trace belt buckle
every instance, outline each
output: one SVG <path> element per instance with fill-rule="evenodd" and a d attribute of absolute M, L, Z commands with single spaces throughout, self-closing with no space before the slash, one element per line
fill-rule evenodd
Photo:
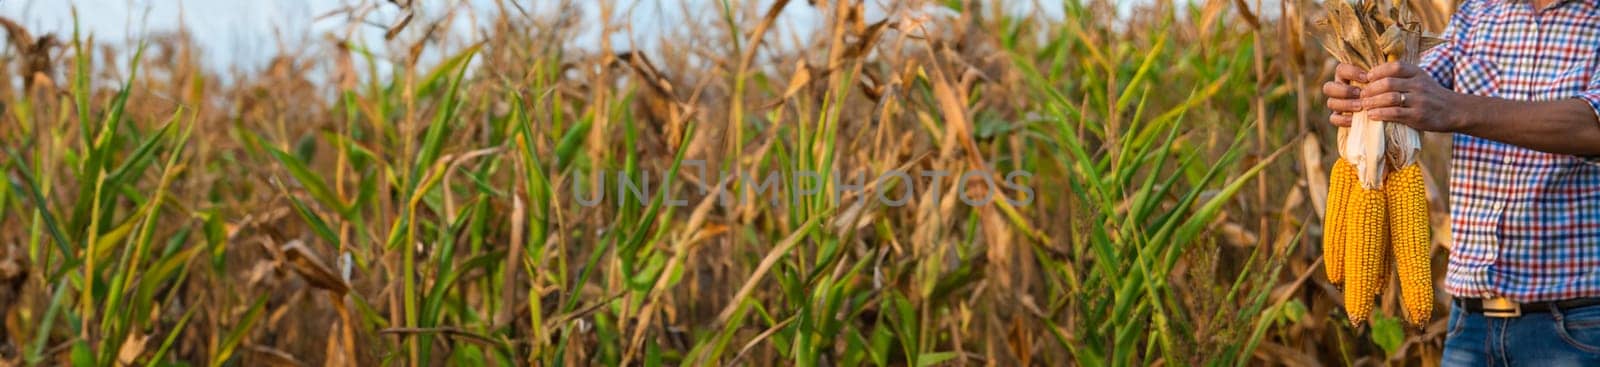
<path fill-rule="evenodd" d="M 1487 298 L 1482 301 L 1483 312 L 1484 316 L 1494 318 L 1513 318 L 1522 316 L 1522 311 L 1519 304 L 1503 297 Z"/>

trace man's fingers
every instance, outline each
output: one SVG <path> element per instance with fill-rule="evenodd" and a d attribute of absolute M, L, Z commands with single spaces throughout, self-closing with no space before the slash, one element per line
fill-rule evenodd
<path fill-rule="evenodd" d="M 1411 83 L 1411 79 L 1397 78 L 1384 78 L 1377 79 L 1361 89 L 1361 97 L 1368 98 L 1389 93 L 1412 92 Z"/>
<path fill-rule="evenodd" d="M 1367 77 L 1373 80 L 1378 80 L 1386 78 L 1409 78 L 1415 76 L 1420 69 L 1416 66 L 1405 63 L 1397 62 L 1390 62 L 1378 66 L 1369 71 Z"/>
<path fill-rule="evenodd" d="M 1336 66 L 1335 75 L 1336 80 L 1361 83 L 1368 83 L 1368 73 L 1360 68 L 1350 64 L 1340 63 Z"/>
<path fill-rule="evenodd" d="M 1344 83 L 1331 81 L 1324 84 L 1323 89 L 1324 94 L 1329 98 L 1336 98 L 1347 99 L 1360 97 L 1361 92 L 1359 88 Z"/>
<path fill-rule="evenodd" d="M 1373 96 L 1362 98 L 1360 101 L 1360 107 L 1370 109 L 1388 107 L 1406 107 L 1405 98 L 1400 92 L 1390 92 Z"/>
<path fill-rule="evenodd" d="M 1338 113 L 1334 113 L 1330 115 L 1329 119 L 1331 124 L 1341 127 L 1350 127 L 1353 120 L 1351 116 Z"/>
<path fill-rule="evenodd" d="M 1413 108 L 1393 107 L 1372 109 L 1368 111 L 1368 117 L 1374 120 L 1399 123 L 1410 125 L 1410 123 L 1418 120 L 1419 111 Z"/>
<path fill-rule="evenodd" d="M 1326 105 L 1329 110 L 1339 113 L 1352 113 L 1361 111 L 1363 109 L 1362 100 L 1358 99 L 1348 99 L 1328 98 Z"/>

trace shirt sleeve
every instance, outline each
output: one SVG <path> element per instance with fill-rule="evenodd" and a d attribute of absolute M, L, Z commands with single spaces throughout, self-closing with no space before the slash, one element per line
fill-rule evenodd
<path fill-rule="evenodd" d="M 1454 69 L 1458 53 L 1454 52 L 1455 48 L 1451 45 L 1452 41 L 1447 40 L 1446 42 L 1435 47 L 1425 52 L 1422 56 L 1420 62 L 1420 68 L 1425 71 L 1444 88 L 1454 90 Z"/>
<path fill-rule="evenodd" d="M 1590 106 L 1597 111 L 1597 118 L 1600 118 L 1600 73 L 1591 76 L 1591 80 L 1588 85 L 1585 91 L 1578 96 L 1581 99 L 1590 104 Z"/>
<path fill-rule="evenodd" d="M 1600 120 L 1600 72 L 1596 72 L 1595 74 L 1591 75 L 1590 80 L 1584 92 L 1578 95 L 1578 97 L 1588 103 L 1596 112 L 1597 120 Z"/>
<path fill-rule="evenodd" d="M 1463 2 L 1448 22 L 1447 27 L 1441 35 L 1444 39 L 1442 43 L 1424 52 L 1420 61 L 1420 67 L 1444 88 L 1455 90 L 1455 70 L 1457 62 L 1465 53 L 1468 31 L 1475 18 L 1479 0 L 1469 0 Z"/>
<path fill-rule="evenodd" d="M 1600 124 L 1600 71 L 1590 76 L 1591 77 L 1584 91 L 1576 97 L 1585 102 L 1590 106 L 1591 110 L 1595 112 L 1597 124 Z M 1594 155 L 1590 156 L 1579 156 L 1582 160 L 1594 165 L 1600 165 L 1600 155 Z"/>
<path fill-rule="evenodd" d="M 1579 95 L 1578 98 L 1588 103 L 1591 109 L 1595 111 L 1597 124 L 1600 124 L 1600 72 L 1596 72 L 1591 78 L 1584 92 Z M 1600 155 L 1579 157 L 1591 164 L 1600 165 Z"/>
<path fill-rule="evenodd" d="M 1590 105 L 1591 109 L 1596 112 L 1597 124 L 1600 124 L 1600 71 L 1594 71 L 1583 92 L 1577 97 Z M 1600 155 L 1595 155 L 1591 156 L 1580 156 L 1580 158 L 1591 164 L 1600 165 Z"/>

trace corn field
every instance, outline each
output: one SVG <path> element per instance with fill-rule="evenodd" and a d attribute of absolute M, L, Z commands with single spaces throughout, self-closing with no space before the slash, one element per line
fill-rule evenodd
<path fill-rule="evenodd" d="M 1445 329 L 1446 295 L 1437 293 L 1432 322 L 1408 327 L 1396 292 L 1386 292 L 1368 325 L 1348 322 L 1339 289 L 1322 274 L 1321 237 L 1334 133 L 1318 89 L 1335 67 L 1313 34 L 1321 3 L 1307 0 L 1154 0 L 1132 5 L 1100 0 L 1034 4 L 1060 9 L 1060 17 L 1014 12 L 990 0 L 663 2 L 699 16 L 671 33 L 639 33 L 626 20 L 651 8 L 554 0 L 535 6 L 516 0 L 420 3 L 369 0 L 331 17 L 348 20 L 347 31 L 316 35 L 261 64 L 219 71 L 186 30 L 143 34 L 125 44 L 77 29 L 30 29 L 27 20 L 0 13 L 10 41 L 0 61 L 0 322 L 0 365 L 314 366 L 533 365 L 1059 366 L 1064 365 L 1436 365 Z M 1444 195 L 1449 139 L 1428 135 L 1422 153 L 1433 217 L 1433 275 L 1441 275 L 1449 241 Z M 1427 28 L 1439 32 L 1455 4 L 1417 0 Z M 781 33 L 776 25 L 797 8 L 818 14 L 812 27 Z M 384 18 L 371 10 L 388 7 L 402 16 Z"/>

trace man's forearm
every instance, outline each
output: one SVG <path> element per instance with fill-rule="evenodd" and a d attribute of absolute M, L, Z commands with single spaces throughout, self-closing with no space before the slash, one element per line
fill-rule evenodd
<path fill-rule="evenodd" d="M 1460 94 L 1455 124 L 1457 132 L 1544 152 L 1582 156 L 1600 156 L 1600 119 L 1591 105 L 1579 99 L 1533 102 Z"/>

